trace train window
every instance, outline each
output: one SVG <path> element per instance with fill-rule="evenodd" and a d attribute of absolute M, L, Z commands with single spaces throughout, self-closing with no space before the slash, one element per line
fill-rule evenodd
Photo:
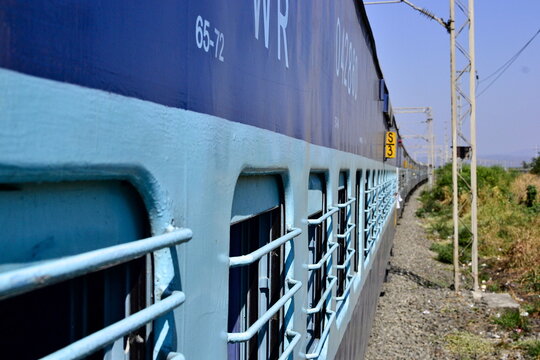
<path fill-rule="evenodd" d="M 318 219 L 327 211 L 326 196 L 326 182 L 323 174 L 311 174 L 309 178 L 308 197 L 308 203 L 309 219 Z M 311 263 L 318 263 L 324 254 L 328 246 L 327 228 L 326 219 L 319 224 L 309 227 L 308 240 L 309 257 Z M 308 284 L 308 298 L 313 306 L 319 302 L 326 287 L 326 279 L 328 275 L 328 270 L 326 266 L 322 267 L 311 272 Z M 310 331 L 313 338 L 320 338 L 321 333 L 324 326 L 324 311 L 327 304 L 323 304 L 323 309 L 308 318 L 308 331 Z"/>
<path fill-rule="evenodd" d="M 309 175 L 308 194 L 308 239 L 309 263 L 305 265 L 309 271 L 308 282 L 307 304 L 304 310 L 307 315 L 307 327 L 306 358 L 318 358 L 330 333 L 332 325 L 336 317 L 336 313 L 330 309 L 329 303 L 334 288 L 337 282 L 337 277 L 330 274 L 332 257 L 339 245 L 328 238 L 333 226 L 333 215 L 338 211 L 338 207 L 327 208 L 326 183 L 324 174 L 313 173 Z"/>
<path fill-rule="evenodd" d="M 343 235 L 346 233 L 348 220 L 348 208 L 345 206 L 341 206 L 338 210 L 337 233 Z M 340 172 L 339 176 L 338 195 L 338 204 L 344 204 L 348 201 L 347 192 L 347 180 L 345 172 Z M 347 256 L 347 237 L 342 236 L 338 236 L 337 264 L 345 264 L 345 260 Z M 346 281 L 346 268 L 338 268 L 337 271 L 338 280 L 337 291 L 337 296 L 342 296 L 344 292 Z"/>
<path fill-rule="evenodd" d="M 364 221 L 364 233 L 363 240 L 364 256 L 364 260 L 366 260 L 369 253 L 369 248 L 371 236 L 372 228 L 372 217 L 373 203 L 372 205 L 373 196 L 372 185 L 374 176 L 373 175 L 373 171 L 367 169 L 364 185 L 364 215 L 363 213 Z"/>
<path fill-rule="evenodd" d="M 0 242 L 0 271 L 37 264 L 67 256 L 148 237 L 150 233 L 148 216 L 142 200 L 134 188 L 126 182 L 114 181 L 97 182 L 79 182 L 46 184 L 22 184 L 12 187 L 10 191 L 0 191 L 0 227 L 2 231 Z M 0 301 L 0 345 L 3 357 L 11 359 L 34 359 L 43 357 L 128 316 L 149 305 L 152 286 L 146 279 L 146 273 L 152 270 L 149 257 L 143 257 L 130 262 L 8 298 Z M 149 348 L 150 331 L 144 327 L 90 355 L 86 359 L 145 359 Z"/>
<path fill-rule="evenodd" d="M 362 177 L 362 170 L 358 170 L 356 173 L 355 194 L 355 198 L 357 199 L 354 209 L 355 209 L 355 222 L 357 230 L 353 232 L 353 237 L 352 239 L 355 253 L 353 266 L 353 270 L 357 273 L 361 254 L 360 255 L 360 250 L 359 245 L 362 238 L 361 236 L 364 228 L 363 223 L 363 219 L 362 212 L 363 208 L 362 193 L 363 188 L 362 183 L 364 179 Z"/>
<path fill-rule="evenodd" d="M 283 189 L 280 176 L 244 176 L 239 178 L 234 195 L 230 235 L 230 257 L 236 257 L 248 254 L 283 236 L 285 233 Z M 284 246 L 281 245 L 254 262 L 243 266 L 229 268 L 229 277 L 228 333 L 243 333 L 251 326 L 283 296 L 285 286 L 284 267 L 285 267 Z M 278 359 L 283 350 L 285 337 L 284 322 L 284 312 L 282 308 L 252 337 L 248 341 L 228 343 L 228 360 L 267 359 Z"/>

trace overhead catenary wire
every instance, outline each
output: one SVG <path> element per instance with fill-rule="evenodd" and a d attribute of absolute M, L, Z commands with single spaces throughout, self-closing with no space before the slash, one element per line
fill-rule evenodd
<path fill-rule="evenodd" d="M 536 32 L 517 52 L 507 61 L 495 71 L 491 74 L 485 78 L 479 81 L 479 84 L 486 81 L 496 75 L 496 76 L 477 96 L 477 98 L 486 92 L 508 69 L 519 57 L 524 51 L 540 33 L 540 27 Z"/>
<path fill-rule="evenodd" d="M 536 33 L 532 36 L 532 38 L 528 40 L 524 46 L 506 62 L 502 65 L 496 70 L 492 73 L 483 79 L 478 82 L 481 83 L 487 81 L 487 80 L 495 75 L 502 69 L 510 63 L 514 61 L 525 49 L 534 39 L 540 32 L 539 28 Z"/>

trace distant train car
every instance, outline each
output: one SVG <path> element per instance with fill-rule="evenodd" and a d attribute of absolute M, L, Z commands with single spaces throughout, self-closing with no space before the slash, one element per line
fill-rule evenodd
<path fill-rule="evenodd" d="M 58 0 L 0 1 L 0 357 L 7 359 L 280 359 L 362 359 L 393 239 L 397 201 L 427 176 L 425 169 L 414 162 L 400 145 L 385 156 L 385 133 L 397 130 L 365 11 L 360 1 L 298 1 L 280 0 L 226 1 L 120 0 L 66 1 Z"/>

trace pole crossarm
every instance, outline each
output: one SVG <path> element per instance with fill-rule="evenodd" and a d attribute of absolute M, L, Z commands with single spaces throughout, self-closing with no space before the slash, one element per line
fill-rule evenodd
<path fill-rule="evenodd" d="M 382 0 L 384 1 L 379 1 L 365 2 L 362 4 L 367 5 L 392 4 L 399 3 L 404 3 L 424 15 L 430 19 L 434 20 L 442 26 L 450 33 L 450 20 L 446 21 L 443 19 L 434 15 L 432 12 L 424 8 L 422 8 L 414 4 L 407 0 Z"/>
<path fill-rule="evenodd" d="M 397 108 L 393 108 L 394 113 L 431 113 L 431 107 L 395 107 Z"/>
<path fill-rule="evenodd" d="M 431 140 L 428 137 L 420 135 L 401 135 L 401 138 L 406 139 L 422 139 L 428 142 Z"/>

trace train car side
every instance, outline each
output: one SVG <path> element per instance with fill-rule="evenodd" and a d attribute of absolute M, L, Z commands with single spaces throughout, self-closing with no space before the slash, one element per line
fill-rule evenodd
<path fill-rule="evenodd" d="M 100 1 L 86 5 L 36 0 L 31 5 L 18 1 L 1 4 L 0 51 L 1 126 L 0 147 L 0 302 L 2 357 L 22 359 L 47 358 L 146 359 L 362 359 L 394 235 L 399 201 L 426 177 L 425 168 L 416 164 L 401 146 L 395 159 L 383 157 L 385 131 L 397 130 L 363 6 L 357 1 L 295 3 L 287 0 L 234 3 L 224 1 L 162 2 Z M 28 333 L 39 333 L 28 346 Z"/>

